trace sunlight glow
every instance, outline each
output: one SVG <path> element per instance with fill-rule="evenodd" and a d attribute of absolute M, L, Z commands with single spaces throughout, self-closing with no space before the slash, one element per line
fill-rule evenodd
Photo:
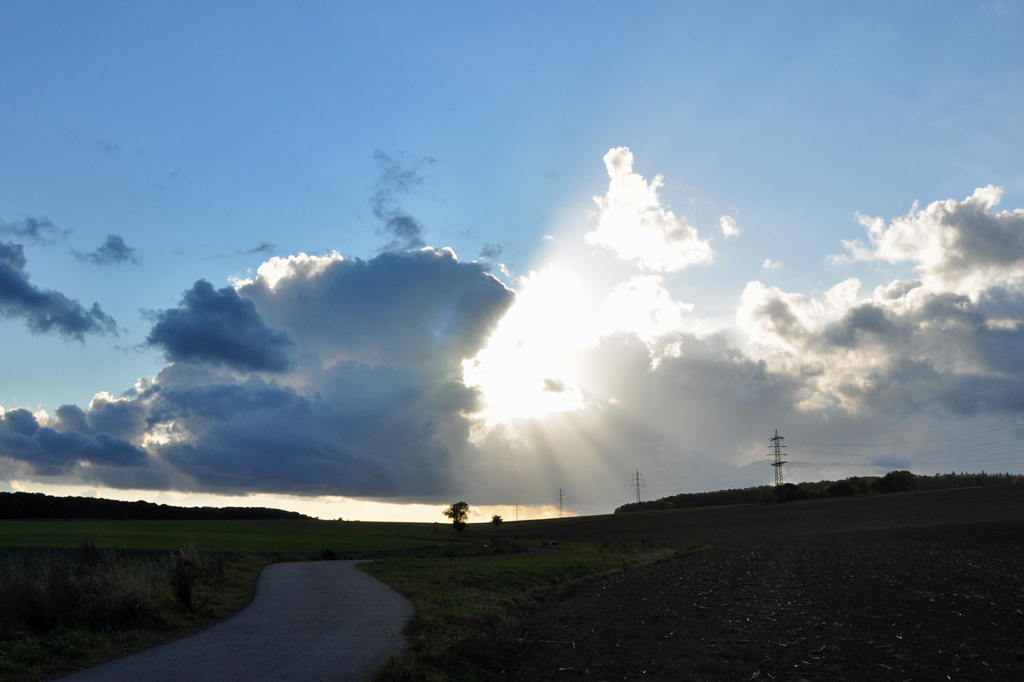
<path fill-rule="evenodd" d="M 579 410 L 584 406 L 583 395 L 575 379 L 575 349 L 592 345 L 597 338 L 598 322 L 580 279 L 571 273 L 547 268 L 522 279 L 517 302 L 502 320 L 486 347 L 474 358 L 463 362 L 464 380 L 468 386 L 480 388 L 484 395 L 485 409 L 481 416 L 488 422 L 543 416 L 550 413 Z"/>

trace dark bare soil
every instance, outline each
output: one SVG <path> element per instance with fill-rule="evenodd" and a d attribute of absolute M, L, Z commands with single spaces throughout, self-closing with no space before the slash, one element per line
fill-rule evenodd
<path fill-rule="evenodd" d="M 713 548 L 578 584 L 547 596 L 525 618 L 521 641 L 491 667 L 496 680 L 1024 680 L 1024 486 L 995 487 L 752 507 L 685 511 L 585 520 L 534 530 L 532 538 L 612 542 L 635 541 L 711 544 Z M 509 528 L 503 532 L 531 538 L 530 530 Z"/>

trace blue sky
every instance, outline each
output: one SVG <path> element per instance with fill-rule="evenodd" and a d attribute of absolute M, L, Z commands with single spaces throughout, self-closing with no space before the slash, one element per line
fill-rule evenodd
<path fill-rule="evenodd" d="M 942 263 L 870 239 L 859 214 L 891 221 L 937 201 L 963 200 L 989 184 L 1004 189 L 992 213 L 1024 207 L 1024 54 L 1020 3 L 718 3 L 400 4 L 111 3 L 7 3 L 0 16 L 0 241 L 21 245 L 29 283 L 90 307 L 97 301 L 118 332 L 33 333 L 25 314 L 8 307 L 0 324 L 0 407 L 40 412 L 40 427 L 77 434 L 69 424 L 45 423 L 63 403 L 85 408 L 101 390 L 116 398 L 168 367 L 207 368 L 203 386 L 241 386 L 254 377 L 307 398 L 338 362 L 355 362 L 363 370 L 431 373 L 405 356 L 367 355 L 353 345 L 328 351 L 255 277 L 265 260 L 299 255 L 371 260 L 384 249 L 417 253 L 384 229 L 395 216 L 410 217 L 424 245 L 452 248 L 465 273 L 487 248 L 489 272 L 523 301 L 531 272 L 572 273 L 585 293 L 565 310 L 602 303 L 615 287 L 640 276 L 660 278 L 652 297 L 692 305 L 658 343 L 648 338 L 650 378 L 668 387 L 657 366 L 681 333 L 700 339 L 706 356 L 713 335 L 745 361 L 764 361 L 773 381 L 799 375 L 793 363 L 824 362 L 859 380 L 908 360 L 950 378 L 1016 380 L 1016 306 L 982 315 L 986 329 L 1005 331 L 1000 359 L 979 369 L 969 358 L 943 363 L 943 350 L 978 338 L 931 341 L 909 360 L 877 347 L 843 346 L 843 361 L 805 339 L 800 349 L 758 338 L 756 281 L 764 284 L 766 300 L 826 299 L 825 292 L 853 276 L 861 281 L 860 298 L 847 298 L 821 330 L 864 302 L 878 285 L 921 279 L 931 294 L 965 296 L 980 307 L 995 287 L 1015 301 L 1019 288 L 1014 259 L 984 282 L 951 279 Z M 652 495 L 770 481 L 768 466 L 752 467 L 752 444 L 770 436 L 759 423 L 741 442 L 711 433 L 730 430 L 727 404 L 696 445 L 655 420 L 609 435 L 589 369 L 532 358 L 581 401 L 552 408 L 557 415 L 499 416 L 485 384 L 460 409 L 424 423 L 443 425 L 412 452 L 439 451 L 446 464 L 433 489 L 388 485 L 339 485 L 336 490 L 264 483 L 273 466 L 226 479 L 176 462 L 171 473 L 122 478 L 89 473 L 79 465 L 46 470 L 7 447 L 6 477 L 21 485 L 134 491 L 208 495 L 257 493 L 431 504 L 462 495 L 477 505 L 550 504 L 550 491 L 527 493 L 534 481 L 595 468 L 585 455 L 574 461 L 553 420 L 575 418 L 573 429 L 622 447 L 591 453 L 603 474 L 571 492 L 581 512 L 613 507 L 635 464 L 645 468 Z M 950 401 L 906 398 L 898 410 L 835 399 L 840 376 L 814 400 L 792 398 L 791 442 L 845 443 L 843 434 L 864 428 L 889 435 L 945 428 L 961 433 L 996 433 L 989 469 L 1012 469 L 1019 408 L 989 397 L 968 398 L 974 408 L 950 408 Z M 623 146 L 633 154 L 632 171 L 649 182 L 662 175 L 658 207 L 682 217 L 713 255 L 699 262 L 656 269 L 589 235 L 603 219 L 594 198 L 611 196 L 604 155 Z M 228 283 L 256 305 L 252 329 L 286 334 L 291 361 L 284 375 L 212 355 L 189 356 L 152 331 L 171 309 L 200 314 L 181 302 L 199 279 L 212 284 L 214 305 L 235 306 Z M 870 473 L 885 472 L 883 460 L 931 471 L 912 447 L 861 452 Z M 481 347 L 457 346 L 471 361 L 509 308 L 499 295 L 475 319 Z M 496 484 L 498 462 L 515 461 L 522 491 Z M 324 447 L 328 462 L 359 439 L 346 431 Z M 577 347 L 595 351 L 611 333 L 607 320 Z M 140 431 L 121 435 L 148 457 L 162 460 Z M 628 455 L 631 429 L 650 436 L 645 455 Z M 793 471 L 797 479 L 852 473 L 830 466 Z M 565 289 L 534 283 L 537 300 L 560 301 Z M 315 316 L 355 313 L 328 296 Z M 178 415 L 192 445 L 202 448 L 201 428 Z M 361 456 L 394 462 L 394 453 L 364 445 Z M 394 324 L 358 318 L 368 328 L 403 335 Z M 640 371 L 624 359 L 604 359 L 625 376 Z M 51 224 L 43 239 L 26 236 L 26 225 Z M 534 428 L 549 435 L 550 452 L 526 435 Z M 534 334 L 535 345 L 553 348 L 566 339 Z M 712 381 L 690 368 L 681 387 Z M 388 301 L 410 319 L 399 288 Z M 619 319 L 614 334 L 644 336 Z M 726 237 L 721 217 L 733 219 L 738 235 Z M 932 325 L 914 317 L 916 340 Z M 385 380 L 345 377 L 346 387 Z M 117 236 L 124 249 L 96 251 Z M 841 241 L 861 240 L 860 258 Z M 897 323 L 908 309 L 884 309 Z M 463 381 L 457 362 L 445 380 Z M 280 456 L 300 458 L 307 443 Z M 151 410 L 152 396 L 130 395 Z M 342 466 L 337 481 L 358 479 Z"/>

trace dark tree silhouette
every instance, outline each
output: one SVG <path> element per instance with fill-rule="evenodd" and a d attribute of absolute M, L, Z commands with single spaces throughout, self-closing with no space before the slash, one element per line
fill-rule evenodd
<path fill-rule="evenodd" d="M 503 522 L 503 520 L 501 516 L 496 514 L 492 516 L 492 520 L 491 521 L 493 525 L 498 526 Z"/>
<path fill-rule="evenodd" d="M 453 504 L 442 513 L 451 520 L 456 531 L 461 534 L 467 525 L 469 510 L 469 505 L 464 500 Z"/>

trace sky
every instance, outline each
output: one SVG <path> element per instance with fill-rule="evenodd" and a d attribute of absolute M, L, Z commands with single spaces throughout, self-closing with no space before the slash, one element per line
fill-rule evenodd
<path fill-rule="evenodd" d="M 465 499 L 482 518 L 555 515 L 561 490 L 566 514 L 606 513 L 636 497 L 632 476 L 643 475 L 642 497 L 770 484 L 769 438 L 778 430 L 788 447 L 787 482 L 909 471 L 1024 471 L 1024 18 L 1024 4 L 1008 1 L 935 3 L 422 3 L 3 3 L 0 17 L 0 489 L 198 504 L 275 506 L 329 518 L 443 521 L 440 508 Z"/>

